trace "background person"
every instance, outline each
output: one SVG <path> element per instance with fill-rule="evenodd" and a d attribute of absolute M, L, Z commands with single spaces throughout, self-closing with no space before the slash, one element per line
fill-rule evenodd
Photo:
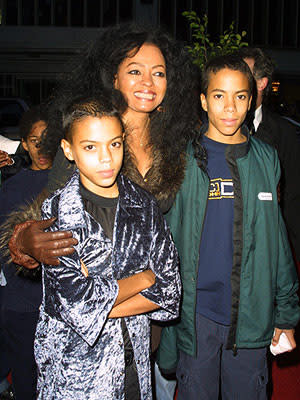
<path fill-rule="evenodd" d="M 256 83 L 256 100 L 252 135 L 271 145 L 277 150 L 281 168 L 280 191 L 280 203 L 290 239 L 295 253 L 296 259 L 300 262 L 300 213 L 299 209 L 300 199 L 300 188 L 298 183 L 300 174 L 300 148 L 295 126 L 279 115 L 271 111 L 267 105 L 272 86 L 272 78 L 274 71 L 274 64 L 269 56 L 259 48 L 250 48 L 246 47 L 241 49 L 238 53 L 248 65 L 252 72 Z"/>
<path fill-rule="evenodd" d="M 11 369 L 12 373 L 13 386 L 16 399 L 27 400 L 36 398 L 36 365 L 33 352 L 33 344 L 39 308 L 42 297 L 42 287 L 40 270 L 28 271 L 20 271 L 18 265 L 9 263 L 6 254 L 8 245 L 7 241 L 1 241 L 1 269 L 4 274 L 5 285 L 1 287 L 1 307 L 0 322 L 4 338 L 5 350 L 8 365 Z M 41 107 L 35 107 L 24 113 L 20 122 L 20 130 L 22 145 L 30 157 L 31 163 L 29 168 L 21 170 L 15 175 L 3 183 L 0 190 L 0 230 L 6 232 L 6 227 L 5 223 L 9 215 L 18 223 L 18 216 L 16 212 L 22 206 L 28 205 L 42 190 L 47 185 L 48 173 L 52 163 L 51 158 L 47 155 L 42 154 L 40 146 L 43 134 L 47 126 L 47 115 Z"/>

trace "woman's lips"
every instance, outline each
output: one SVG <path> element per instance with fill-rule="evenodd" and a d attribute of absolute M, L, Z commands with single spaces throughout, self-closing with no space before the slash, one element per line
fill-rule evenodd
<path fill-rule="evenodd" d="M 154 92 L 144 92 L 136 91 L 138 92 L 134 92 L 135 97 L 138 97 L 136 98 L 143 100 L 147 100 L 145 101 L 149 100 L 151 101 L 155 99 L 156 95 Z"/>

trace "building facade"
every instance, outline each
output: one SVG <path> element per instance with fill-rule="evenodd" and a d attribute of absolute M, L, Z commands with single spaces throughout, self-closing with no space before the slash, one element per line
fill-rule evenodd
<path fill-rule="evenodd" d="M 209 31 L 212 37 L 224 31 L 234 19 L 238 31 L 246 30 L 248 44 L 267 48 L 276 61 L 280 78 L 287 83 L 300 80 L 300 7 L 299 0 L 125 0 L 0 0 L 0 97 L 13 96 L 23 97 L 35 105 L 48 96 L 58 75 L 70 69 L 70 59 L 96 37 L 100 29 L 108 25 L 131 21 L 164 26 L 176 37 L 187 42 L 191 41 L 191 32 L 182 12 L 186 10 L 195 10 L 200 16 L 207 13 L 209 21 Z"/>

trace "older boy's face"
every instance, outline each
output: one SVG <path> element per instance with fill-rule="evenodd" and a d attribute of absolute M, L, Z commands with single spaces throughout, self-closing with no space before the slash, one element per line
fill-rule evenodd
<path fill-rule="evenodd" d="M 100 118 L 92 117 L 86 117 L 75 122 L 72 127 L 72 144 L 63 138 L 61 145 L 66 157 L 70 160 L 74 160 L 79 170 L 82 184 L 90 191 L 103 197 L 118 197 L 118 190 L 116 180 L 118 174 L 121 168 L 123 159 L 123 134 L 121 125 L 117 118 L 113 117 L 104 117 Z"/>
<path fill-rule="evenodd" d="M 206 96 L 201 93 L 201 101 L 203 109 L 208 112 L 209 126 L 207 136 L 216 141 L 224 143 L 240 143 L 245 141 L 245 137 L 241 134 L 241 126 L 250 107 L 251 101 L 251 97 L 249 91 L 249 83 L 246 75 L 239 71 L 231 70 L 226 68 L 221 70 L 215 74 L 211 73 Z"/>

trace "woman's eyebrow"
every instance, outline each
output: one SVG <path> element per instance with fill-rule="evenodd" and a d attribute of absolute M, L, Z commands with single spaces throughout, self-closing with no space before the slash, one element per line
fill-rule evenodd
<path fill-rule="evenodd" d="M 127 67 L 134 65 L 137 65 L 143 67 L 144 65 L 144 64 L 136 62 L 132 62 L 128 64 L 127 64 L 126 68 Z M 153 65 L 152 68 L 154 68 L 161 67 L 165 69 L 166 68 L 165 65 L 161 64 L 157 64 L 159 65 Z"/>

